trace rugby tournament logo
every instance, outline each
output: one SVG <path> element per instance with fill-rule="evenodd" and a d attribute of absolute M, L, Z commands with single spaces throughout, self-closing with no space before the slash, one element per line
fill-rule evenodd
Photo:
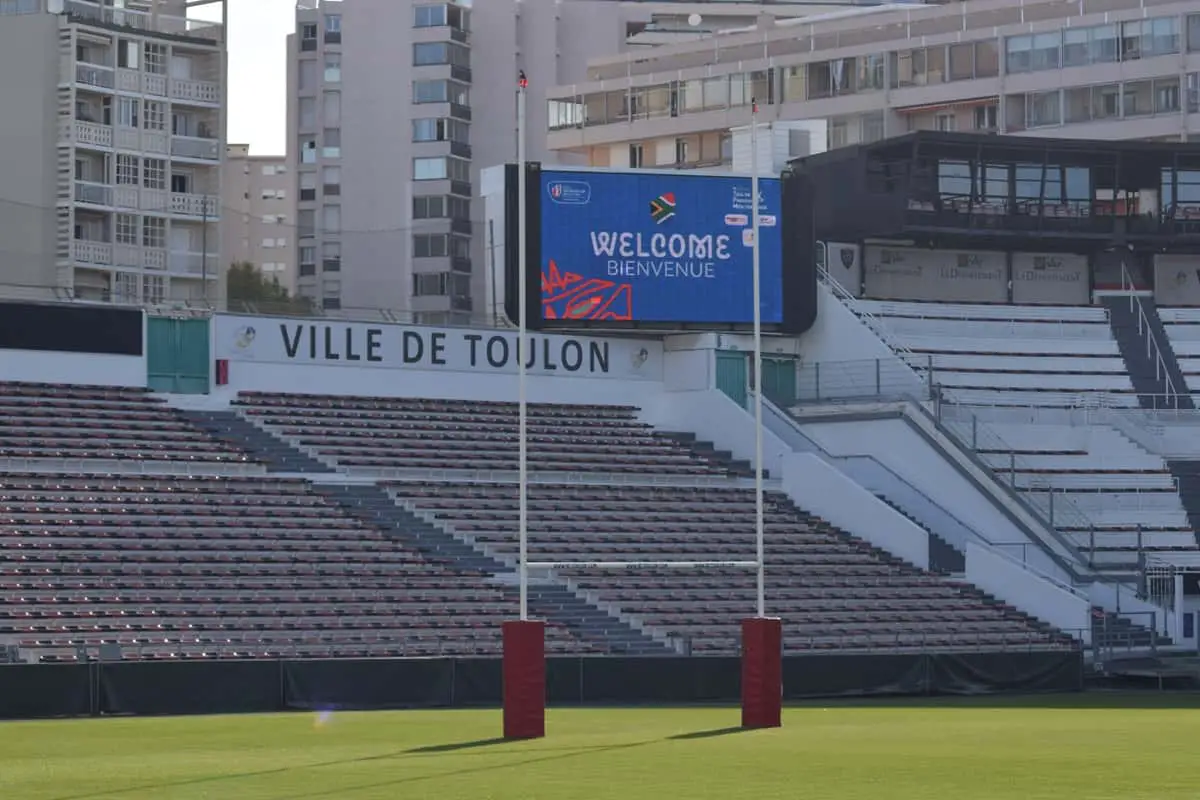
<path fill-rule="evenodd" d="M 675 195 L 671 192 L 667 192 L 650 201 L 650 209 L 651 217 L 656 223 L 661 225 L 675 215 L 676 203 Z"/>

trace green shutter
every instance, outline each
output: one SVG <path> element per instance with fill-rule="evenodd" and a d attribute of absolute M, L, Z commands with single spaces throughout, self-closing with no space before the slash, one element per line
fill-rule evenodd
<path fill-rule="evenodd" d="M 147 358 L 148 386 L 155 391 L 182 394 L 207 394 L 209 390 L 209 319 L 178 319 L 149 317 L 147 331 Z"/>
<path fill-rule="evenodd" d="M 717 350 L 716 354 L 716 385 L 718 389 L 726 394 L 742 408 L 746 408 L 748 403 L 748 381 L 747 354 L 739 351 L 727 351 Z"/>
<path fill-rule="evenodd" d="M 786 407 L 793 405 L 796 401 L 797 389 L 796 370 L 796 361 L 790 358 L 764 357 L 763 366 L 763 377 L 764 397 L 781 406 Z"/>

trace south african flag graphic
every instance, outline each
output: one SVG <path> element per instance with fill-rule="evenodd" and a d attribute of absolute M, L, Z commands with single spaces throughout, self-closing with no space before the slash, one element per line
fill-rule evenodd
<path fill-rule="evenodd" d="M 676 201 L 675 197 L 673 193 L 664 193 L 650 202 L 650 210 L 652 219 L 658 224 L 664 223 L 675 215 Z"/>

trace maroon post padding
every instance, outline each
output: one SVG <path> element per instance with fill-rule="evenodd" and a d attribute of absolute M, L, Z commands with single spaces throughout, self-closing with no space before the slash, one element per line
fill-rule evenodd
<path fill-rule="evenodd" d="M 768 728 L 781 726 L 782 696 L 782 627 L 780 618 L 757 617 L 744 619 L 742 623 L 742 728 Z"/>
<path fill-rule="evenodd" d="M 533 620 L 503 621 L 503 734 L 505 739 L 524 739 L 545 737 L 545 669 L 544 622 Z"/>

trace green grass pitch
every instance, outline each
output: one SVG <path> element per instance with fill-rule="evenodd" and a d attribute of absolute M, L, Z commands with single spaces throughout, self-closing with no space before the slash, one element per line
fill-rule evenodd
<path fill-rule="evenodd" d="M 1193 769 L 1200 732 L 1200 702 L 1192 695 L 1103 696 L 1086 695 L 1026 701 L 1009 699 L 813 704 L 786 708 L 783 729 L 747 732 L 728 730 L 738 722 L 737 708 L 669 709 L 550 709 L 547 739 L 527 742 L 493 742 L 501 724 L 498 711 L 434 711 L 342 713 L 320 726 L 312 714 L 168 718 L 129 718 L 0 723 L 0 798 L 15 800 L 295 800 L 310 798 L 433 800 L 661 800 L 781 798 L 811 800 L 1041 800 L 1168 800 L 1200 797 Z"/>

